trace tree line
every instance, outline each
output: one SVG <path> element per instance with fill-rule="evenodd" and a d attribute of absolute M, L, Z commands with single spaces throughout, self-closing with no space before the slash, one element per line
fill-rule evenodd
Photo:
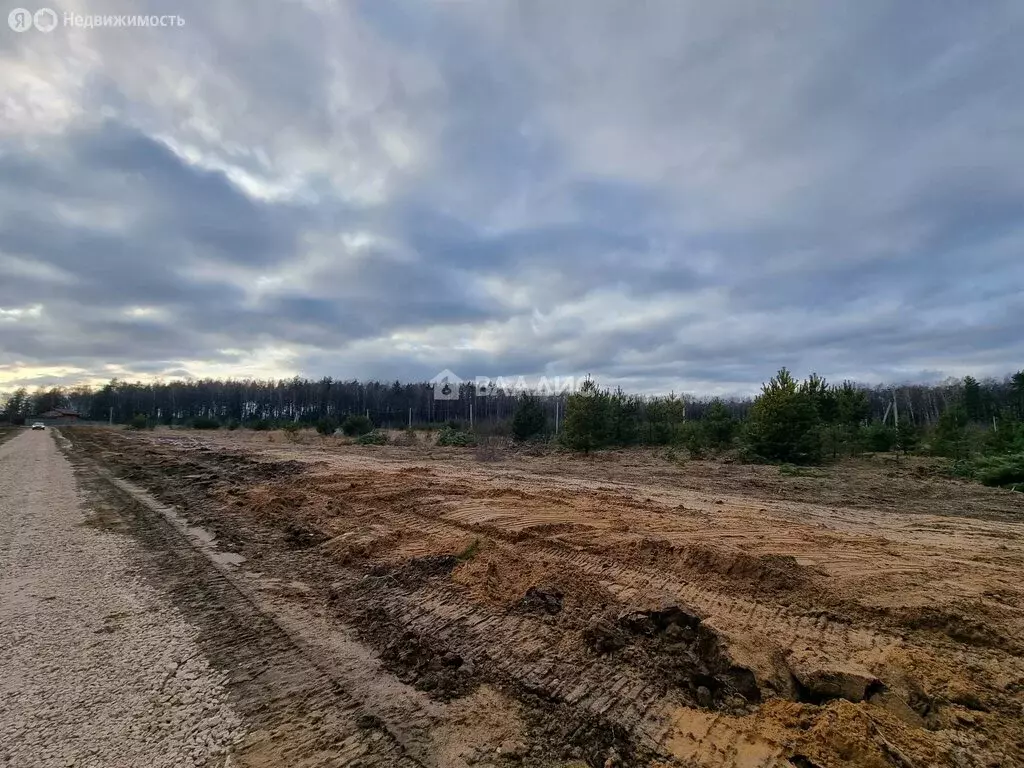
<path fill-rule="evenodd" d="M 659 401 L 658 417 L 637 418 L 637 400 L 617 391 L 603 390 L 592 381 L 568 398 L 562 443 L 571 448 L 584 451 L 642 443 L 684 446 L 694 458 L 709 452 L 734 451 L 747 460 L 813 465 L 842 456 L 869 452 L 926 453 L 951 459 L 954 474 L 975 478 L 991 485 L 1024 486 L 1024 370 L 1007 378 L 1002 386 L 987 385 L 968 375 L 954 388 L 943 384 L 939 398 L 924 398 L 923 403 L 940 402 L 937 414 L 919 407 L 916 413 L 908 406 L 901 415 L 898 395 L 892 390 L 884 408 L 872 399 L 873 391 L 848 382 L 833 386 L 814 373 L 800 382 L 784 367 L 762 387 L 761 393 L 751 401 L 744 418 L 737 418 L 727 403 L 717 400 L 709 402 L 699 418 L 685 418 L 686 408 L 672 409 L 672 399 Z"/>
<path fill-rule="evenodd" d="M 457 400 L 436 400 L 430 382 L 414 383 L 296 378 L 281 380 L 246 379 L 131 382 L 115 379 L 100 387 L 83 386 L 39 388 L 31 393 L 23 387 L 8 395 L 0 407 L 0 418 L 14 422 L 61 407 L 75 411 L 84 419 L 125 424 L 141 414 L 153 424 L 187 424 L 198 417 L 242 425 L 256 422 L 313 424 L 326 417 L 342 422 L 348 415 L 367 415 L 376 425 L 391 428 L 437 425 L 453 421 L 486 425 L 509 425 L 522 400 L 521 392 L 497 390 L 481 395 L 472 383 L 462 383 Z M 837 431 L 855 421 L 892 425 L 904 422 L 919 428 L 933 428 L 951 407 L 962 407 L 971 422 L 997 422 L 1008 413 L 1024 419 L 1024 374 L 1018 373 L 1000 380 L 954 379 L 934 385 L 867 386 L 845 382 L 834 388 L 813 374 L 803 386 L 810 387 L 825 423 Z M 618 445 L 671 443 L 680 422 L 722 418 L 724 412 L 745 423 L 768 392 L 791 384 L 776 377 L 758 397 L 715 399 L 672 394 L 654 397 L 603 391 L 591 380 L 588 393 L 602 392 L 611 421 L 598 443 L 609 440 Z M 536 397 L 552 429 L 556 418 L 566 418 L 569 394 Z"/>
<path fill-rule="evenodd" d="M 166 424 L 209 429 L 246 427 L 258 429 L 315 427 L 327 435 L 338 429 L 367 443 L 385 440 L 383 429 L 440 428 L 439 444 L 471 445 L 480 434 L 506 434 L 518 440 L 553 440 L 570 449 L 584 451 L 641 445 L 680 447 L 696 458 L 710 452 L 734 451 L 750 460 L 811 464 L 868 451 L 926 452 L 952 459 L 954 471 L 998 484 L 1024 483 L 1024 370 L 999 380 L 951 379 L 937 385 L 865 386 L 848 381 L 832 385 L 814 373 L 800 382 L 784 367 L 752 398 L 710 399 L 674 395 L 652 397 L 605 389 L 591 378 L 572 394 L 544 395 L 498 390 L 479 393 L 471 382 L 459 386 L 459 399 L 436 399 L 432 383 L 338 381 L 331 378 L 272 380 L 201 380 L 142 383 L 114 380 L 98 388 L 86 386 L 19 389 L 8 395 L 0 409 L 0 420 L 18 424 L 35 415 L 61 408 L 76 411 L 84 420 L 127 424 L 137 428 Z"/>
<path fill-rule="evenodd" d="M 289 423 L 311 425 L 326 417 L 342 421 L 353 413 L 369 417 L 379 426 L 397 428 L 410 425 L 419 426 L 469 418 L 470 404 L 477 420 L 502 422 L 511 418 L 517 397 L 501 392 L 485 397 L 470 397 L 467 384 L 459 400 L 436 400 L 431 383 L 339 381 L 328 377 L 315 380 L 296 377 L 284 380 L 216 379 L 142 383 L 114 380 L 98 388 L 86 386 L 41 388 L 32 393 L 22 387 L 9 395 L 0 413 L 0 417 L 15 421 L 61 407 L 73 410 L 86 420 L 127 424 L 140 414 L 154 424 L 189 424 L 197 419 L 214 420 L 222 424 L 250 425 L 257 422 L 277 426 Z"/>

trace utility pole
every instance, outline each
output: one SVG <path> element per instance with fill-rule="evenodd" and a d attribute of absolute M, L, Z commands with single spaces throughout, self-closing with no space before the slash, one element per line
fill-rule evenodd
<path fill-rule="evenodd" d="M 555 433 L 557 436 L 559 429 L 559 407 L 560 401 L 556 395 L 555 402 Z"/>
<path fill-rule="evenodd" d="M 113 407 L 110 407 L 109 412 L 109 425 L 112 426 L 113 424 Z"/>
<path fill-rule="evenodd" d="M 412 407 L 409 407 L 408 412 L 408 427 L 411 431 L 412 427 Z"/>

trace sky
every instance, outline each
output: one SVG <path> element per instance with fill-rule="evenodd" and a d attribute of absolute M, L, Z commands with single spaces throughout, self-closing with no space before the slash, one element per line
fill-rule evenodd
<path fill-rule="evenodd" d="M 0 390 L 121 378 L 334 376 L 341 379 L 426 380 L 444 368 L 463 376 L 594 376 L 603 384 L 646 393 L 750 394 L 779 368 L 868 383 L 939 380 L 951 376 L 1003 377 L 1024 362 L 1024 2 L 985 2 L 590 0 L 281 1 L 258 0 L 92 1 L 52 4 L 60 23 L 53 31 L 0 29 Z M 175 14 L 184 24 L 144 28 L 65 25 L 65 15 Z"/>

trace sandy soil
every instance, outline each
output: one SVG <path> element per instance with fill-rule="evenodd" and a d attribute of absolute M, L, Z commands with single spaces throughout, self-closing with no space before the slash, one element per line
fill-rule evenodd
<path fill-rule="evenodd" d="M 328 437 L 289 442 L 278 435 L 245 433 L 127 432 L 67 429 L 75 454 L 102 466 L 169 505 L 241 559 L 235 571 L 262 604 L 323 659 L 337 661 L 337 679 L 379 729 L 419 763 L 457 766 L 510 761 L 539 765 L 859 766 L 1024 765 L 1024 603 L 1019 575 L 1024 564 L 1024 506 L 1021 495 L 950 481 L 924 463 L 871 460 L 791 474 L 772 467 L 670 461 L 651 451 L 589 456 L 499 454 L 482 463 L 471 450 L 348 446 Z"/>

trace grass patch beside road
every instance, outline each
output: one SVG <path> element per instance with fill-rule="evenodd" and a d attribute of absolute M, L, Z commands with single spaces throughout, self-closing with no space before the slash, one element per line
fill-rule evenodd
<path fill-rule="evenodd" d="M 15 426 L 0 426 L 0 444 L 3 444 L 7 440 L 15 436 L 23 428 Z"/>

